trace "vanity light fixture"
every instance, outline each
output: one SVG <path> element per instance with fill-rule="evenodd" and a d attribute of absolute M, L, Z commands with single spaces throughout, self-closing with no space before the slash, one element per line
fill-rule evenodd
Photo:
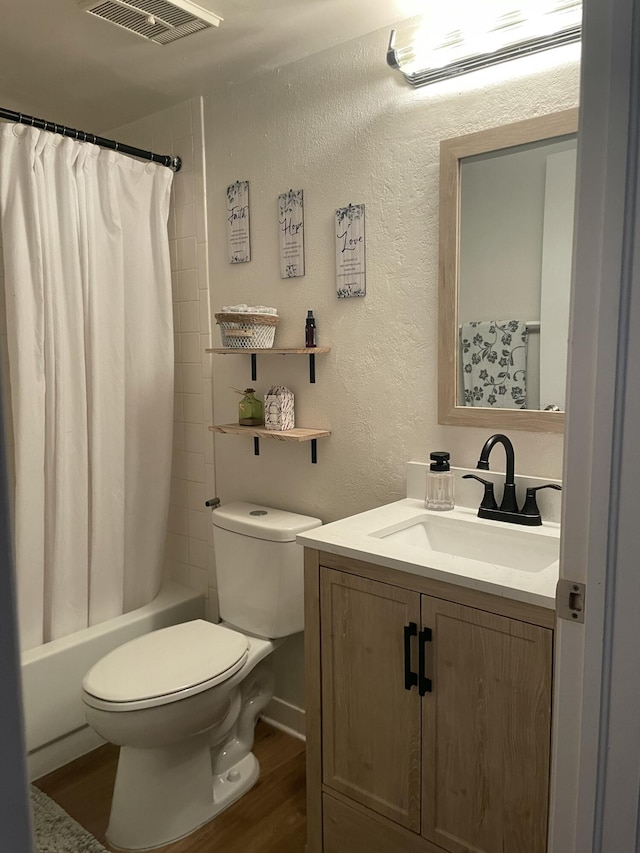
<path fill-rule="evenodd" d="M 400 71 L 411 86 L 418 87 L 532 54 L 579 41 L 581 37 L 582 0 L 510 0 L 494 0 L 494 16 L 486 15 L 487 4 L 483 4 L 482 15 L 460 14 L 460 26 L 444 30 L 423 20 L 392 31 L 387 52 L 387 62 L 391 67 Z M 473 5 L 478 13 L 477 0 Z"/>

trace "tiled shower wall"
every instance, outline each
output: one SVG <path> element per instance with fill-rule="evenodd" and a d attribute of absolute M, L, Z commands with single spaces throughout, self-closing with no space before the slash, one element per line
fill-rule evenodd
<path fill-rule="evenodd" d="M 203 504 L 215 494 L 212 435 L 207 428 L 212 421 L 211 358 L 204 349 L 211 345 L 202 118 L 202 100 L 197 98 L 104 134 L 129 144 L 159 153 L 178 154 L 182 159 L 182 168 L 174 177 L 169 222 L 169 242 L 171 258 L 175 353 L 174 435 L 171 492 L 165 559 L 166 575 L 207 594 L 210 619 L 217 620 L 218 612 L 213 555 L 211 512 Z"/>

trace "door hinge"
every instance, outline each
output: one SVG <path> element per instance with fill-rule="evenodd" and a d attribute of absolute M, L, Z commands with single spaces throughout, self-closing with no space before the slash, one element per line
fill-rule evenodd
<path fill-rule="evenodd" d="M 557 584 L 556 593 L 556 611 L 558 617 L 569 621 L 580 623 L 584 623 L 584 617 L 586 593 L 586 585 L 575 581 L 564 579 L 560 579 Z"/>

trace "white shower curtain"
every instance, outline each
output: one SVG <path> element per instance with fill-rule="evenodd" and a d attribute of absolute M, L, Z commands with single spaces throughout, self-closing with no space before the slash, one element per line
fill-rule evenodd
<path fill-rule="evenodd" d="M 153 599 L 159 588 L 166 526 L 171 462 L 173 378 L 173 332 L 167 222 L 172 174 L 166 167 L 142 163 L 119 154 L 29 127 L 0 124 L 0 218 L 4 251 L 6 306 L 15 451 L 15 539 L 21 642 L 24 650 L 124 613 Z"/>

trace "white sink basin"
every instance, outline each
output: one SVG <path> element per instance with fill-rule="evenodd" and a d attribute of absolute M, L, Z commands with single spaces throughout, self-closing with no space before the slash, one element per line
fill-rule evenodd
<path fill-rule="evenodd" d="M 540 527 L 529 527 L 478 518 L 476 509 L 461 507 L 443 513 L 426 510 L 422 500 L 407 498 L 330 523 L 298 535 L 297 541 L 313 549 L 382 566 L 553 609 L 559 570 L 560 525 L 546 521 Z"/>
<path fill-rule="evenodd" d="M 433 552 L 464 558 L 486 564 L 529 572 L 542 572 L 559 559 L 559 540 L 557 536 L 546 535 L 539 529 L 534 532 L 524 527 L 510 526 L 504 523 L 478 522 L 476 518 L 466 519 L 449 517 L 425 512 L 395 524 L 373 531 L 368 535 L 386 542 L 419 549 L 422 553 Z"/>

